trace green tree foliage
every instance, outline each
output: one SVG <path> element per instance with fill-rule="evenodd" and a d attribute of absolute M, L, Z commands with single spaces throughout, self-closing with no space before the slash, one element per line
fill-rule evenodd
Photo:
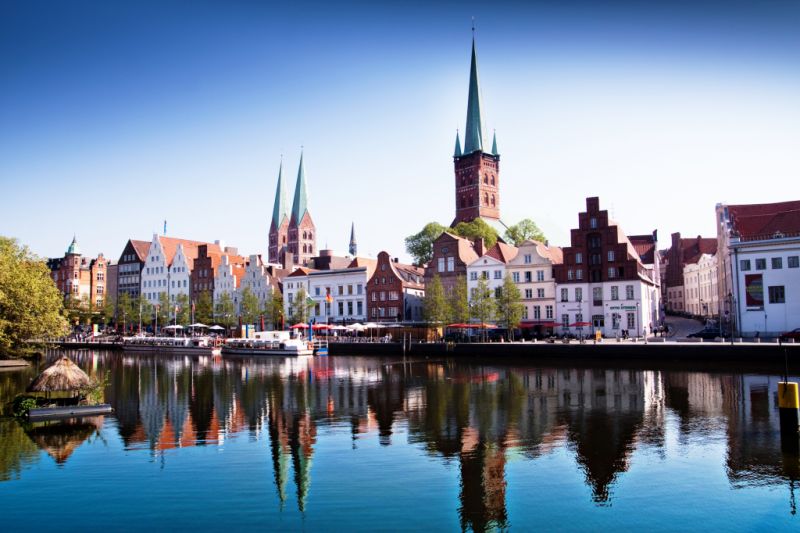
<path fill-rule="evenodd" d="M 274 289 L 272 293 L 266 300 L 262 312 L 265 318 L 265 325 L 276 330 L 280 329 L 283 325 L 284 314 L 283 299 L 281 293 Z"/>
<path fill-rule="evenodd" d="M 126 292 L 121 292 L 117 301 L 117 325 L 125 329 L 125 331 L 129 330 L 131 325 L 138 320 L 138 308 L 134 309 L 134 303 L 131 299 L 130 295 Z"/>
<path fill-rule="evenodd" d="M 479 217 L 469 222 L 460 222 L 453 228 L 453 232 L 457 235 L 474 241 L 482 237 L 487 248 L 494 246 L 498 239 L 498 234 L 496 230 Z"/>
<path fill-rule="evenodd" d="M 258 297 L 253 293 L 249 287 L 245 287 L 242 291 L 241 296 L 241 313 L 243 324 L 254 324 L 258 321 L 260 313 Z"/>
<path fill-rule="evenodd" d="M 47 265 L 36 257 L 25 247 L 19 245 L 15 239 L 0 237 L 0 355 L 23 349 L 25 341 L 35 338 L 64 335 L 67 331 L 67 323 L 63 314 L 63 299 L 51 277 Z"/>
<path fill-rule="evenodd" d="M 433 255 L 433 243 L 447 228 L 436 222 L 430 222 L 418 233 L 410 236 L 405 239 L 406 250 L 412 257 L 417 265 L 423 265 L 429 262 Z"/>
<path fill-rule="evenodd" d="M 423 301 L 423 311 L 425 319 L 428 323 L 437 326 L 446 323 L 450 315 L 450 307 L 446 297 L 444 289 L 438 274 L 435 274 L 431 282 L 426 288 L 425 295 Z"/>
<path fill-rule="evenodd" d="M 182 325 L 188 325 L 191 321 L 191 306 L 189 296 L 186 294 L 180 294 L 176 296 L 175 305 L 178 308 L 177 313 L 177 324 Z M 173 311 L 174 313 L 174 306 Z"/>
<path fill-rule="evenodd" d="M 290 307 L 290 320 L 292 324 L 307 323 L 309 316 L 309 309 L 314 306 L 307 301 L 308 298 L 305 289 L 301 287 L 295 295 L 295 298 Z"/>
<path fill-rule="evenodd" d="M 140 295 L 138 300 L 136 303 L 136 309 L 135 313 L 143 327 L 153 323 L 154 312 L 154 308 L 144 296 Z"/>
<path fill-rule="evenodd" d="M 213 302 L 210 293 L 207 291 L 201 291 L 195 303 L 195 315 L 194 320 L 197 322 L 202 323 L 207 325 L 213 321 Z"/>
<path fill-rule="evenodd" d="M 229 328 L 234 325 L 236 318 L 235 305 L 229 293 L 225 292 L 220 295 L 214 307 L 215 320 L 223 325 L 227 328 Z"/>
<path fill-rule="evenodd" d="M 171 322 L 173 307 L 170 303 L 168 294 L 164 291 L 159 293 L 158 303 L 155 310 L 157 317 L 157 323 L 159 330 Z"/>
<path fill-rule="evenodd" d="M 469 321 L 470 315 L 469 303 L 466 276 L 457 277 L 455 285 L 449 296 L 450 313 L 450 320 L 455 323 L 465 323 Z"/>
<path fill-rule="evenodd" d="M 470 315 L 483 325 L 495 319 L 496 314 L 496 303 L 491 290 L 486 279 L 482 277 L 479 278 L 477 286 L 470 297 Z M 482 333 L 485 335 L 485 329 Z"/>
<path fill-rule="evenodd" d="M 513 330 L 518 327 L 521 321 L 523 313 L 523 305 L 520 290 L 513 281 L 510 274 L 507 274 L 505 278 L 496 302 L 497 306 L 497 317 L 509 331 L 510 339 L 513 340 Z"/>
<path fill-rule="evenodd" d="M 103 299 L 103 303 L 100 309 L 100 311 L 104 324 L 110 324 L 115 323 L 115 319 L 117 314 L 117 303 L 116 298 L 109 294 Z"/>
<path fill-rule="evenodd" d="M 526 218 L 518 223 L 507 228 L 504 237 L 507 242 L 512 243 L 516 246 L 520 246 L 525 240 L 534 240 L 543 242 L 547 239 L 544 234 L 533 220 Z"/>

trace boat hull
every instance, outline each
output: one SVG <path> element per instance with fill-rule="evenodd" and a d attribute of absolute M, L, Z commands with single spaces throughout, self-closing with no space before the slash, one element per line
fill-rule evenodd
<path fill-rule="evenodd" d="M 147 346 L 127 345 L 122 347 L 125 352 L 140 353 L 159 353 L 179 355 L 220 355 L 220 348 L 216 347 L 201 347 L 185 346 L 181 347 L 175 346 Z"/>
<path fill-rule="evenodd" d="M 314 354 L 313 349 L 300 349 L 260 348 L 230 347 L 222 347 L 222 355 L 244 355 L 267 356 L 310 356 Z"/>

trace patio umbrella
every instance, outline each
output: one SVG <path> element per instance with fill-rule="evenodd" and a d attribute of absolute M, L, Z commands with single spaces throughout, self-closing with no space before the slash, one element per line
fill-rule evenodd
<path fill-rule="evenodd" d="M 313 327 L 313 329 L 318 331 L 321 330 L 328 330 L 332 329 L 332 326 L 325 324 L 315 324 L 311 327 Z"/>
<path fill-rule="evenodd" d="M 450 324 L 446 326 L 447 328 L 456 329 L 466 329 L 471 327 L 473 327 L 468 324 L 460 323 L 453 323 L 455 324 Z"/>
<path fill-rule="evenodd" d="M 162 329 L 167 330 L 173 330 L 184 329 L 183 326 L 179 325 L 170 325 L 162 328 Z"/>
<path fill-rule="evenodd" d="M 225 329 L 224 327 L 216 325 L 215 325 L 208 328 L 210 330 L 220 331 L 224 331 Z"/>
<path fill-rule="evenodd" d="M 591 326 L 593 324 L 589 322 L 576 322 L 571 324 L 570 323 L 570 327 L 579 327 L 579 328 Z"/>
<path fill-rule="evenodd" d="M 65 355 L 53 364 L 36 377 L 26 390 L 29 392 L 43 392 L 48 393 L 56 391 L 73 391 L 92 386 L 92 381 L 88 375 L 67 357 Z"/>
<path fill-rule="evenodd" d="M 347 326 L 346 327 L 347 330 L 356 331 L 360 331 L 358 332 L 364 331 L 367 327 L 363 324 L 359 323 L 355 323 Z"/>
<path fill-rule="evenodd" d="M 348 327 L 341 325 L 334 325 L 336 326 L 331 326 L 331 329 L 339 331 L 348 330 Z"/>
<path fill-rule="evenodd" d="M 306 329 L 308 328 L 308 324 L 303 323 L 299 323 L 290 327 L 290 329 Z"/>
<path fill-rule="evenodd" d="M 193 328 L 208 328 L 210 327 L 206 325 L 201 323 L 194 323 L 196 324 L 191 324 L 188 326 L 186 327 Z"/>

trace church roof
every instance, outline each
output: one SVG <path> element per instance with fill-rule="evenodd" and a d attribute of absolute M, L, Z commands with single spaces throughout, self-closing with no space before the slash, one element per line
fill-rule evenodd
<path fill-rule="evenodd" d="M 301 156 L 299 165 L 292 210 L 292 218 L 296 224 L 299 224 L 307 210 L 307 195 L 304 171 L 303 155 L 301 151 Z"/>
<path fill-rule="evenodd" d="M 282 223 L 284 218 L 288 218 L 288 210 L 285 184 L 282 177 L 282 160 L 279 168 L 279 172 L 275 198 L 272 219 L 273 224 L 277 229 Z"/>
<path fill-rule="evenodd" d="M 78 255 L 81 253 L 79 248 L 77 244 L 76 238 L 77 237 L 73 236 L 73 239 L 66 252 L 67 255 L 73 254 Z"/>
<path fill-rule="evenodd" d="M 456 141 L 455 139 L 454 157 L 460 157 L 463 155 L 461 147 L 460 139 L 458 131 L 457 130 Z"/>
<path fill-rule="evenodd" d="M 477 62 L 475 41 L 473 37 L 470 73 L 467 116 L 464 144 L 464 154 L 470 154 L 476 151 L 483 151 L 484 146 L 483 123 Z"/>

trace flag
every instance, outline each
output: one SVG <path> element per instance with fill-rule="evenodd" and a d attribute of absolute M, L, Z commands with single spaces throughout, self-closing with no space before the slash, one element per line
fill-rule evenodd
<path fill-rule="evenodd" d="M 333 302 L 333 298 L 331 293 L 327 293 L 325 299 L 327 303 L 331 303 Z"/>
<path fill-rule="evenodd" d="M 316 302 L 309 296 L 307 296 L 306 299 L 306 305 L 308 306 L 312 306 L 316 305 Z"/>

